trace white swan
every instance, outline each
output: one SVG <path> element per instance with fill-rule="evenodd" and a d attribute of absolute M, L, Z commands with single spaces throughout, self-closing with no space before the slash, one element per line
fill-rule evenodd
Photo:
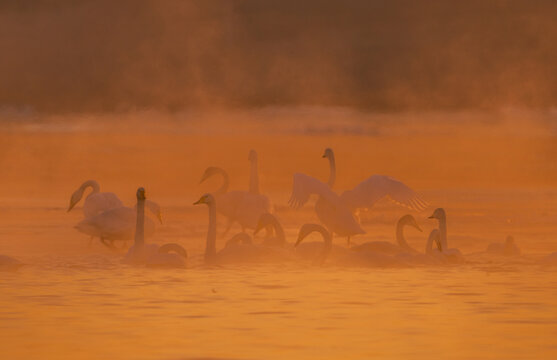
<path fill-rule="evenodd" d="M 144 188 L 138 188 L 136 195 L 137 199 L 136 212 L 136 224 L 134 240 L 134 245 L 130 248 L 122 261 L 124 263 L 134 265 L 145 265 L 151 267 L 185 267 L 185 262 L 187 257 L 187 253 L 185 249 L 179 245 L 174 243 L 166 244 L 159 247 L 157 244 L 145 244 L 145 215 L 144 211 L 146 203 L 145 191 Z"/>
<path fill-rule="evenodd" d="M 437 208 L 434 212 L 428 219 L 437 219 L 439 224 L 439 228 L 438 228 L 442 253 L 452 261 L 455 262 L 459 262 L 463 260 L 462 254 L 459 249 L 453 248 L 448 248 L 447 234 L 446 215 L 444 208 Z"/>
<path fill-rule="evenodd" d="M 516 244 L 513 237 L 509 235 L 506 239 L 505 243 L 493 243 L 489 244 L 486 250 L 487 253 L 496 255 L 507 256 L 513 256 L 520 255 L 521 251 Z"/>
<path fill-rule="evenodd" d="M 4 255 L 0 255 L 0 271 L 14 271 L 24 265 L 22 262 L 12 257 Z"/>
<path fill-rule="evenodd" d="M 354 216 L 354 212 L 372 207 L 379 200 L 386 197 L 397 204 L 415 210 L 421 210 L 429 206 L 414 191 L 401 182 L 388 176 L 380 175 L 373 175 L 359 184 L 351 190 L 344 191 L 340 196 L 333 192 L 330 186 L 308 175 L 297 173 L 294 176 L 292 195 L 289 202 L 291 207 L 298 208 L 304 205 L 309 199 L 311 195 L 315 194 L 319 196 L 315 206 L 315 211 L 320 221 L 332 232 L 344 237 L 348 237 L 348 242 L 351 236 L 365 233 Z M 329 158 L 331 171 L 328 184 L 334 185 L 336 168 L 333 151 L 327 148 L 323 156 Z"/>
<path fill-rule="evenodd" d="M 397 244 L 386 241 L 372 241 L 351 247 L 351 250 L 356 251 L 367 251 L 378 252 L 386 254 L 393 255 L 403 252 L 413 253 L 417 253 L 417 251 L 408 245 L 404 237 L 403 231 L 405 226 L 411 226 L 422 232 L 415 219 L 412 215 L 408 214 L 399 219 L 396 226 L 396 238 Z"/>
<path fill-rule="evenodd" d="M 208 264 L 247 263 L 254 263 L 281 262 L 293 260 L 292 256 L 282 249 L 265 246 L 256 245 L 252 243 L 241 241 L 229 244 L 224 248 L 217 252 L 216 247 L 217 204 L 217 201 L 213 195 L 209 194 L 205 194 L 193 205 L 204 204 L 208 205 L 209 215 L 209 221 L 205 253 L 205 262 Z"/>
<path fill-rule="evenodd" d="M 122 240 L 126 241 L 134 238 L 134 230 L 136 226 L 136 221 L 137 209 L 125 206 L 110 209 L 93 216 L 84 219 L 74 227 L 79 231 L 93 237 L 99 237 L 102 243 L 108 247 L 114 248 L 114 241 L 118 240 Z M 162 224 L 162 217 L 160 207 L 157 203 L 146 199 L 142 204 L 148 208 L 158 219 Z M 144 232 L 147 237 L 153 236 L 155 229 L 155 224 L 150 218 L 146 218 L 144 226 L 145 228 Z"/>
<path fill-rule="evenodd" d="M 262 214 L 254 231 L 254 236 L 261 230 L 270 226 L 274 233 L 274 236 L 268 236 L 264 239 L 262 244 L 266 246 L 276 246 L 283 247 L 287 244 L 283 227 L 278 220 L 273 214 L 267 213 Z"/>
<path fill-rule="evenodd" d="M 329 231 L 321 225 L 317 224 L 303 224 L 299 231 L 297 239 L 294 245 L 297 255 L 303 258 L 309 259 L 313 261 L 317 264 L 323 264 L 331 252 L 333 247 L 332 242 L 332 237 Z M 302 244 L 302 241 L 313 232 L 317 232 L 321 234 L 323 238 L 323 242 L 313 242 Z"/>
<path fill-rule="evenodd" d="M 259 185 L 257 154 L 254 150 L 251 150 L 248 158 L 250 162 L 250 178 L 249 191 L 228 191 L 229 183 L 229 179 L 228 175 L 222 168 L 216 167 L 210 167 L 206 169 L 200 182 L 201 183 L 215 175 L 220 175 L 223 179 L 223 185 L 213 194 L 219 203 L 218 211 L 228 219 L 227 227 L 223 235 L 226 235 L 234 223 L 238 221 L 244 233 L 246 228 L 250 229 L 254 229 L 261 214 L 271 212 L 271 203 L 267 196 L 260 194 Z"/>
<path fill-rule="evenodd" d="M 124 206 L 121 201 L 114 193 L 108 192 L 100 192 L 100 187 L 97 181 L 93 180 L 88 180 L 83 183 L 72 195 L 70 199 L 70 204 L 67 211 L 69 212 L 82 198 L 85 190 L 90 187 L 93 189 L 85 199 L 83 207 L 83 212 L 86 218 L 91 217 L 110 209 Z"/>

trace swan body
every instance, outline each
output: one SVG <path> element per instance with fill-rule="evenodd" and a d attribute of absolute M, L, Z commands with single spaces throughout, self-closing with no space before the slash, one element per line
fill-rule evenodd
<path fill-rule="evenodd" d="M 270 226 L 274 232 L 275 236 L 269 236 L 264 239 L 262 245 L 268 246 L 272 246 L 283 247 L 287 245 L 284 230 L 282 226 L 276 217 L 272 214 L 268 213 L 265 213 L 261 215 L 256 228 L 254 232 L 254 236 L 262 229 Z"/>
<path fill-rule="evenodd" d="M 217 201 L 212 194 L 205 194 L 193 205 L 202 204 L 207 204 L 209 212 L 209 221 L 205 253 L 204 257 L 207 264 L 223 264 L 246 263 L 273 263 L 293 260 L 291 255 L 281 249 L 265 246 L 256 245 L 246 241 L 240 241 L 231 243 L 227 246 L 219 251 L 216 248 L 216 231 Z"/>
<path fill-rule="evenodd" d="M 139 188 L 136 195 L 137 199 L 135 223 L 134 245 L 129 250 L 121 262 L 131 265 L 145 265 L 149 267 L 160 267 L 177 268 L 185 267 L 185 263 L 187 256 L 187 252 L 180 245 L 172 243 L 159 246 L 155 244 L 145 244 L 145 216 L 144 211 L 146 203 L 145 191 L 144 188 Z"/>
<path fill-rule="evenodd" d="M 100 192 L 100 187 L 97 181 L 93 180 L 88 180 L 83 183 L 72 195 L 70 199 L 70 204 L 67 211 L 69 212 L 82 198 L 84 193 L 87 188 L 91 187 L 92 191 L 85 199 L 83 207 L 83 212 L 86 218 L 94 216 L 110 209 L 121 207 L 124 205 L 119 198 L 112 192 Z"/>
<path fill-rule="evenodd" d="M 205 171 L 200 182 L 201 183 L 216 175 L 220 175 L 223 179 L 223 183 L 219 189 L 213 194 L 219 205 L 217 211 L 228 219 L 228 223 L 225 235 L 235 222 L 239 223 L 244 233 L 246 228 L 251 229 L 255 228 L 261 214 L 271 212 L 271 203 L 267 196 L 260 194 L 257 161 L 257 153 L 251 149 L 248 160 L 251 162 L 249 191 L 228 191 L 229 183 L 229 177 L 224 169 L 217 167 L 208 167 Z"/>
<path fill-rule="evenodd" d="M 396 236 L 397 244 L 385 241 L 374 241 L 368 242 L 352 247 L 351 250 L 356 251 L 373 252 L 377 252 L 390 255 L 394 255 L 402 252 L 417 253 L 417 251 L 409 246 L 404 237 L 403 230 L 405 226 L 409 225 L 415 228 L 421 232 L 421 229 L 412 215 L 408 214 L 398 220 L 396 228 Z"/>
<path fill-rule="evenodd" d="M 22 262 L 12 257 L 4 255 L 0 255 L 0 271 L 14 271 L 24 265 Z"/>
<path fill-rule="evenodd" d="M 507 236 L 505 243 L 493 243 L 489 244 L 486 250 L 487 253 L 496 255 L 505 256 L 516 256 L 521 254 L 520 250 L 516 244 L 512 236 Z"/>
<path fill-rule="evenodd" d="M 365 233 L 354 214 L 361 209 L 366 209 L 371 207 L 379 200 L 385 197 L 398 204 L 413 210 L 422 210 L 428 206 L 426 202 L 421 199 L 417 193 L 401 182 L 391 177 L 382 175 L 373 175 L 359 184 L 351 190 L 344 191 L 341 195 L 337 195 L 331 188 L 334 184 L 336 179 L 336 166 L 333 149 L 327 148 L 323 156 L 329 159 L 330 167 L 330 176 L 327 184 L 307 175 L 299 173 L 294 174 L 292 195 L 289 202 L 293 208 L 298 208 L 304 205 L 309 199 L 311 195 L 319 195 L 315 205 L 315 211 L 319 219 L 331 232 L 343 237 L 349 237 Z"/>
<path fill-rule="evenodd" d="M 106 240 L 110 242 L 117 240 L 130 240 L 134 238 L 134 229 L 136 225 L 136 220 L 137 210 L 126 206 L 111 209 L 90 217 L 84 219 L 74 227 L 79 231 L 88 235 L 100 238 L 102 243 L 107 245 Z M 159 205 L 146 199 L 143 204 L 162 222 L 162 217 Z M 144 224 L 145 228 L 145 236 L 150 237 L 155 233 L 155 223 L 147 217 Z"/>
<path fill-rule="evenodd" d="M 304 224 L 299 231 L 297 240 L 294 246 L 296 250 L 297 255 L 303 258 L 310 259 L 317 264 L 323 264 L 331 252 L 333 247 L 332 242 L 332 236 L 326 228 L 318 224 Z M 313 232 L 317 232 L 321 234 L 323 238 L 323 243 L 313 242 L 302 244 L 302 241 Z"/>

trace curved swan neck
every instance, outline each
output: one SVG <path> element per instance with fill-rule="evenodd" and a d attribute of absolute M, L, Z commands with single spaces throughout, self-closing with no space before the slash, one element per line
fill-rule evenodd
<path fill-rule="evenodd" d="M 88 180 L 83 183 L 80 188 L 82 194 L 88 187 L 91 187 L 92 188 L 92 192 L 87 196 L 100 192 L 100 186 L 97 181 L 93 180 Z"/>
<path fill-rule="evenodd" d="M 215 171 L 217 173 L 221 175 L 223 179 L 223 182 L 221 186 L 215 193 L 216 194 L 222 194 L 227 192 L 229 187 L 229 177 L 227 173 L 224 169 L 220 168 L 216 168 Z"/>
<path fill-rule="evenodd" d="M 273 226 L 276 236 L 279 240 L 281 244 L 284 244 L 286 242 L 284 230 L 282 226 L 278 220 L 273 216 L 271 221 L 271 225 Z"/>
<path fill-rule="evenodd" d="M 402 248 L 411 251 L 415 251 L 414 249 L 409 246 L 404 237 L 403 229 L 406 224 L 406 223 L 403 218 L 398 221 L 396 229 L 396 236 L 397 244 Z"/>
<path fill-rule="evenodd" d="M 216 205 L 214 201 L 208 204 L 209 214 L 209 221 L 207 237 L 205 253 L 205 260 L 210 261 L 214 260 L 216 256 L 216 238 L 217 234 L 216 223 Z"/>
<path fill-rule="evenodd" d="M 330 173 L 328 183 L 329 187 L 333 187 L 335 183 L 336 179 L 336 164 L 334 154 L 331 150 L 331 152 L 328 158 L 329 159 L 330 169 Z"/>
<path fill-rule="evenodd" d="M 137 204 L 137 205 L 136 228 L 134 242 L 136 246 L 140 246 L 144 245 L 144 218 L 145 200 L 143 199 L 138 199 Z"/>
<path fill-rule="evenodd" d="M 442 249 L 444 250 L 448 249 L 447 238 L 447 231 L 446 216 L 442 216 L 439 220 L 439 229 L 440 235 L 439 233 Z"/>
<path fill-rule="evenodd" d="M 258 167 L 258 163 L 257 158 L 255 155 L 254 157 L 250 159 L 250 178 L 249 191 L 254 194 L 259 194 L 259 186 Z"/>

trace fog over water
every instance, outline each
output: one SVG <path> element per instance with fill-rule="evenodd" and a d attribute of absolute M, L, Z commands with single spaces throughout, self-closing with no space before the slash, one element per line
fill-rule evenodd
<path fill-rule="evenodd" d="M 366 1 L 148 0 L 96 1 L 0 1 L 0 352 L 2 359 L 502 359 L 557 359 L 557 66 L 557 3 L 553 1 Z M 271 236 L 238 218 L 260 212 L 254 199 L 262 200 L 282 227 Z M 87 180 L 97 180 L 101 193 L 119 204 L 89 217 L 95 199 L 79 186 Z M 327 226 L 294 247 L 304 224 L 323 224 Z M 204 177 L 208 167 L 221 167 L 228 176 L 229 188 L 219 193 L 225 177 Z M 349 241 L 336 227 L 347 223 L 362 227 Z M 155 268 L 154 262 L 178 258 L 186 266 L 175 268 Z M 403 182 L 409 191 L 380 176 L 383 183 L 367 182 L 371 175 L 387 175 Z M 409 213 L 416 223 L 399 232 L 397 223 Z M 253 243 L 227 243 L 237 234 Z M 374 195 L 387 188 L 388 196 L 373 203 Z M 431 216 L 443 207 L 447 222 Z M 318 191 L 302 207 L 305 191 Z M 218 212 L 233 202 L 234 214 Z M 238 220 L 223 234 L 231 216 Z M 218 253 L 207 252 L 213 239 Z M 285 243 L 269 245 L 283 234 Z M 353 210 L 349 200 L 363 206 Z"/>

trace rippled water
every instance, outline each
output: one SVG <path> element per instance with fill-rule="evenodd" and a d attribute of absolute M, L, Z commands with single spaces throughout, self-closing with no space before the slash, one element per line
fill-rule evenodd
<path fill-rule="evenodd" d="M 65 214 L 61 208 L 20 208 L 28 217 L 18 223 L 21 213 L 12 208 L 12 226 L 3 227 L 3 235 L 11 234 L 30 246 L 19 250 L 19 258 L 28 264 L 15 273 L 0 272 L 0 334 L 4 359 L 50 358 L 95 359 L 273 359 L 296 358 L 333 359 L 345 358 L 422 359 L 440 358 L 469 359 L 473 358 L 496 359 L 553 358 L 557 355 L 557 268 L 538 264 L 539 254 L 515 258 L 475 258 L 474 262 L 462 265 L 387 269 L 375 268 L 340 268 L 329 263 L 322 267 L 299 264 L 204 267 L 196 260 L 203 251 L 206 208 L 194 214 L 199 219 L 193 229 L 179 226 L 197 209 L 169 209 L 167 224 L 160 229 L 158 238 L 182 242 L 194 256 L 189 269 L 158 270 L 125 266 L 120 263 L 121 254 L 112 253 L 75 232 L 68 217 L 78 219 L 82 214 Z M 388 238 L 392 231 L 390 224 L 378 224 L 370 236 Z M 283 212 L 289 238 L 296 232 L 296 215 Z M 4 240 L 3 245 L 12 256 L 17 250 Z M 424 234 L 407 237 L 416 244 Z M 453 229 L 455 239 L 467 238 Z M 528 247 L 525 239 L 518 239 L 519 244 Z M 309 218 L 311 210 L 302 213 Z"/>

